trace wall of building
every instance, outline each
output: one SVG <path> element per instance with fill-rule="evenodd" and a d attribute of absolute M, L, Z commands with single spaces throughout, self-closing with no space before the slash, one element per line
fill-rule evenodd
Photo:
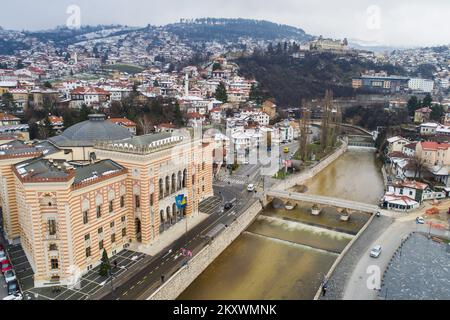
<path fill-rule="evenodd" d="M 258 201 L 252 205 L 233 223 L 199 253 L 190 260 L 188 267 L 184 267 L 176 273 L 162 286 L 155 292 L 148 297 L 147 300 L 174 300 L 225 250 L 247 227 L 251 224 L 262 209 L 261 203 Z"/>

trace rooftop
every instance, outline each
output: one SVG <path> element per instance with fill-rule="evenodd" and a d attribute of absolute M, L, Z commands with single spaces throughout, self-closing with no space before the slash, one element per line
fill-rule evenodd
<path fill-rule="evenodd" d="M 95 143 L 99 141 L 113 141 L 126 139 L 132 137 L 132 133 L 127 129 L 121 126 L 105 120 L 105 116 L 101 114 L 89 115 L 89 120 L 76 124 L 68 128 L 61 135 L 48 139 L 54 144 L 61 147 L 71 147 L 94 146 Z"/>

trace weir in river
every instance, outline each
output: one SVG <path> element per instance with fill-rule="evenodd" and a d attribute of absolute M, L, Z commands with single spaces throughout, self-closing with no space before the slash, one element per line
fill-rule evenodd
<path fill-rule="evenodd" d="M 302 203 L 293 210 L 277 209 L 270 205 L 266 208 L 249 228 L 230 245 L 179 297 L 179 299 L 193 300 L 208 299 L 269 299 L 312 299 L 328 271 L 340 253 L 371 216 L 361 212 L 352 215 L 349 222 L 344 222 L 339 219 L 340 215 L 334 208 L 325 208 L 319 216 L 312 216 L 310 212 L 311 204 Z M 383 183 L 379 165 L 376 161 L 374 153 L 351 150 L 320 173 L 302 189 L 309 193 L 336 197 L 375 204 L 383 193 Z"/>

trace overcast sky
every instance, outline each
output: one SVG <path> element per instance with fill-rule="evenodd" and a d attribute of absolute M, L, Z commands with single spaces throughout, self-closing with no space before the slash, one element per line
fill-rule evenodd
<path fill-rule="evenodd" d="M 24 29 L 31 30 L 52 28 L 58 25 L 65 25 L 69 16 L 66 12 L 68 6 L 74 4 L 81 8 L 81 24 L 106 24 L 117 23 L 136 26 L 143 26 L 148 24 L 159 25 L 178 21 L 182 18 L 211 17 L 235 17 L 267 20 L 303 28 L 307 33 L 329 37 L 356 39 L 371 43 L 399 46 L 420 46 L 446 44 L 450 44 L 450 0 L 283 0 L 132 0 L 2 0 L 0 15 L 0 24 L 3 28 L 20 30 Z"/>

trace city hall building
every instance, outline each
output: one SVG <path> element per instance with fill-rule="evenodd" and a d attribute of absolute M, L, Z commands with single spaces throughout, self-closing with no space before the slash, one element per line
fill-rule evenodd
<path fill-rule="evenodd" d="M 93 115 L 86 121 L 69 128 L 60 136 L 48 141 L 23 142 L 14 140 L 0 145 L 0 201 L 4 234 L 9 242 L 20 242 L 33 269 L 35 286 L 43 286 L 72 284 L 75 274 L 82 274 L 98 265 L 104 249 L 110 257 L 132 244 L 145 247 L 154 244 L 164 232 L 171 232 L 172 227 L 183 220 L 198 213 L 199 202 L 213 195 L 212 182 L 212 166 L 213 144 L 201 138 L 193 138 L 193 133 L 188 131 L 132 136 L 128 130 L 105 120 L 102 115 Z M 184 195 L 188 201 L 185 209 L 179 209 L 176 204 L 177 195 Z"/>

